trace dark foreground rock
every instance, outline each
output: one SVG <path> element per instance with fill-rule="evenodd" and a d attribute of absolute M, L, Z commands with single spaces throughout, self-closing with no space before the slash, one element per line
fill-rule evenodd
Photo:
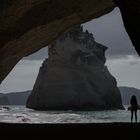
<path fill-rule="evenodd" d="M 126 139 L 128 136 L 132 136 L 134 138 L 138 138 L 139 134 L 140 123 L 96 123 L 70 124 L 28 124 L 24 123 L 20 124 L 14 123 L 0 123 L 1 137 L 5 138 L 7 137 L 11 138 L 13 137 L 19 139 L 19 134 L 23 138 L 27 137 L 32 136 L 32 138 L 42 138 L 50 136 L 50 140 L 51 139 L 57 136 L 60 136 L 60 138 L 64 137 L 65 139 L 70 138 L 72 137 L 77 139 L 81 137 L 82 138 L 89 139 L 87 138 L 93 139 L 97 139 L 95 138 L 102 139 L 112 139 L 116 140 L 124 138 Z M 78 137 L 78 138 L 76 137 L 77 135 Z"/>
<path fill-rule="evenodd" d="M 114 0 L 117 5 L 120 9 L 124 23 L 125 28 L 134 46 L 136 50 L 140 57 L 140 28 L 139 30 L 140 26 L 139 27 L 140 23 L 140 1 L 138 0 Z"/>
<path fill-rule="evenodd" d="M 0 84 L 9 73 L 19 60 L 28 55 L 33 53 L 38 50 L 48 45 L 52 41 L 66 30 L 76 24 L 82 23 L 101 16 L 108 13 L 108 12 L 112 11 L 115 6 L 112 0 L 55 0 L 0 0 Z"/>
<path fill-rule="evenodd" d="M 47 45 L 66 30 L 76 24 L 83 23 L 92 19 L 96 18 L 105 14 L 112 11 L 115 6 L 112 0 L 64 0 L 66 1 L 58 0 L 0 0 L 0 84 L 17 63 L 21 59 L 25 56 L 33 53 L 38 50 Z M 129 35 L 131 40 L 137 51 L 140 55 L 140 32 L 139 28 L 140 22 L 139 20 L 140 16 L 140 0 L 114 0 L 119 7 L 121 11 L 125 27 Z"/>
<path fill-rule="evenodd" d="M 118 88 L 117 87 L 117 83 L 114 77 L 110 73 L 105 65 L 106 58 L 105 57 L 105 51 L 108 48 L 94 41 L 94 36 L 86 31 L 84 32 L 82 27 L 78 26 L 73 28 L 64 34 L 58 39 L 52 43 L 49 47 L 49 58 L 44 61 L 42 67 L 41 67 L 35 84 L 31 94 L 27 101 L 27 107 L 36 109 L 41 110 L 93 110 L 116 109 L 123 109 L 122 105 L 121 96 Z"/>

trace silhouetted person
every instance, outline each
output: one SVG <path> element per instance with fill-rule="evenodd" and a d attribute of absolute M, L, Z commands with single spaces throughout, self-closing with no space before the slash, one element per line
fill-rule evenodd
<path fill-rule="evenodd" d="M 135 122 L 137 122 L 137 111 L 138 107 L 137 100 L 135 95 L 134 94 L 131 98 L 130 102 L 131 106 L 131 122 L 133 122 L 133 115 L 135 112 Z"/>

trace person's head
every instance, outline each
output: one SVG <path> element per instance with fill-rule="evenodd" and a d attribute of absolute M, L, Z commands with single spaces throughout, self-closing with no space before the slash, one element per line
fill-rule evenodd
<path fill-rule="evenodd" d="M 134 95 L 130 98 L 135 99 L 136 99 L 136 96 Z"/>
<path fill-rule="evenodd" d="M 131 104 L 137 104 L 137 100 L 135 95 L 134 94 L 131 98 L 131 102 L 130 100 Z"/>

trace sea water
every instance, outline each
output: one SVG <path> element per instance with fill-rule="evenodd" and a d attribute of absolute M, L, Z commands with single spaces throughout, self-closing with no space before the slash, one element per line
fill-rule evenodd
<path fill-rule="evenodd" d="M 98 123 L 109 122 L 107 123 L 116 122 L 130 122 L 131 112 L 127 110 L 128 106 L 125 106 L 125 110 L 107 111 L 70 111 L 72 110 L 66 111 L 38 111 L 31 109 L 29 109 L 24 106 L 0 106 L 0 122 L 15 123 Z M 140 122 L 140 112 L 138 109 L 138 122 Z"/>

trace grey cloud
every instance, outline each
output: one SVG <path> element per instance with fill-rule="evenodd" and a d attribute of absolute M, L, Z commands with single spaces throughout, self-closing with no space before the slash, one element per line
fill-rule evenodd
<path fill-rule="evenodd" d="M 137 65 L 138 63 L 136 60 L 135 62 L 133 61 L 129 63 L 131 64 L 129 65 Z"/>
<path fill-rule="evenodd" d="M 125 58 L 117 59 L 111 59 L 107 60 L 106 65 L 107 65 L 109 70 L 111 73 L 116 79 L 117 80 L 118 86 L 128 86 L 138 88 L 140 88 L 140 84 L 139 86 L 140 80 L 139 76 L 140 66 L 140 60 L 138 59 L 136 59 L 133 57 L 126 59 Z M 130 63 L 135 62 L 136 60 L 136 63 L 139 63 L 132 66 Z"/>
<path fill-rule="evenodd" d="M 106 15 L 101 17 L 102 18 L 98 18 L 84 24 L 83 25 L 84 29 L 86 30 L 86 29 L 94 35 L 96 41 L 108 47 L 108 49 L 106 53 L 106 57 L 108 58 L 115 59 L 123 57 L 124 58 L 128 55 L 133 55 L 137 56 L 137 54 L 127 34 L 123 25 L 123 24 L 120 12 L 118 8 L 115 8 L 115 10 L 109 14 Z M 25 58 L 23 59 L 34 60 L 42 60 L 48 57 L 48 49 L 46 48 L 44 48 L 42 49 L 36 53 Z"/>
<path fill-rule="evenodd" d="M 23 60 L 19 62 L 16 66 L 10 73 L 2 83 L 0 86 L 0 93 L 16 92 L 28 90 L 32 90 L 34 84 L 37 76 L 38 74 L 39 69 L 42 64 L 42 59 L 41 61 L 39 60 L 35 61 Z"/>
<path fill-rule="evenodd" d="M 48 56 L 48 47 L 46 47 L 39 50 L 39 51 L 33 54 L 23 58 L 25 60 L 43 60 L 47 58 Z"/>
<path fill-rule="evenodd" d="M 130 40 L 128 35 L 125 30 L 121 16 L 120 12 L 118 8 L 117 7 L 114 11 L 109 14 L 102 17 L 98 19 L 93 20 L 85 24 L 84 23 L 84 28 L 89 30 L 89 32 L 93 33 L 94 36 L 97 42 L 99 42 L 107 46 L 108 47 L 108 51 L 106 53 L 107 57 L 116 58 L 125 57 L 125 55 L 137 55 L 137 54 Z"/>

